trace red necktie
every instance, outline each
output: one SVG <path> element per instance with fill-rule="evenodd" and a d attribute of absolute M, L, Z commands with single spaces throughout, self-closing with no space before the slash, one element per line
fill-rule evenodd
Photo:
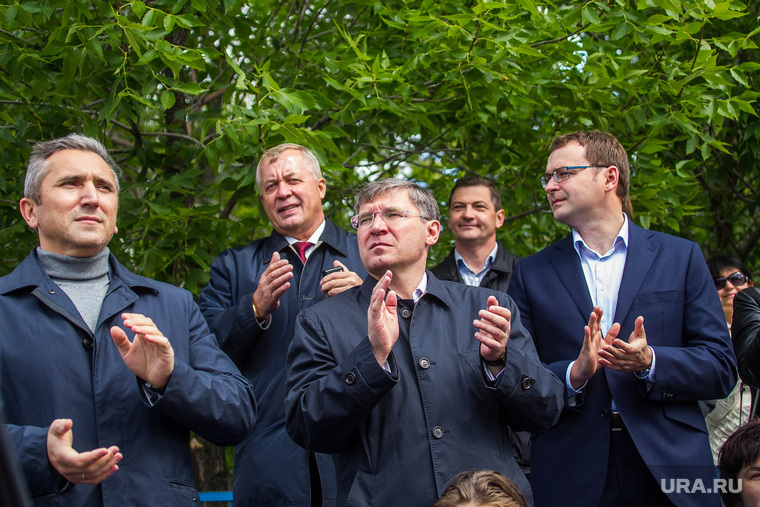
<path fill-rule="evenodd" d="M 308 242 L 294 242 L 293 246 L 298 254 L 303 264 L 305 264 L 306 258 L 305 252 L 308 248 L 312 246 L 312 243 Z"/>

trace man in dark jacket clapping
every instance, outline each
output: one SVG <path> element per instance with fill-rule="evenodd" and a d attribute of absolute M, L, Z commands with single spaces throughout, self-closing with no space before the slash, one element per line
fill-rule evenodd
<path fill-rule="evenodd" d="M 257 181 L 263 206 L 274 229 L 271 235 L 244 246 L 225 250 L 212 263 L 210 283 L 203 289 L 199 303 L 201 310 L 224 350 L 251 381 L 260 407 L 259 420 L 248 438 L 236 449 L 234 483 L 235 506 L 307 506 L 335 505 L 335 477 L 332 457 L 310 454 L 295 444 L 286 434 L 283 401 L 285 394 L 285 356 L 292 337 L 296 316 L 301 310 L 361 282 L 366 273 L 360 261 L 355 234 L 348 234 L 325 217 L 321 206 L 327 188 L 317 160 L 308 148 L 293 144 L 283 144 L 265 151 L 257 168 Z"/>
<path fill-rule="evenodd" d="M 428 250 L 437 241 L 440 230 L 437 204 L 431 193 L 408 181 L 391 179 L 372 182 L 358 194 L 352 225 L 358 230 L 359 252 L 369 275 L 363 283 L 300 313 L 293 340 L 288 352 L 286 409 L 289 434 L 301 445 L 314 451 L 334 453 L 338 480 L 338 505 L 430 506 L 459 472 L 477 469 L 495 469 L 512 479 L 527 497 L 532 497 L 528 482 L 515 461 L 507 428 L 537 432 L 547 429 L 557 421 L 563 401 L 563 384 L 540 363 L 531 339 L 521 324 L 518 311 L 510 297 L 501 292 L 439 280 L 425 268 Z"/>
<path fill-rule="evenodd" d="M 38 232 L 39 245 L 11 274 L 0 279 L 0 345 L 2 349 L 2 393 L 8 430 L 36 505 L 76 507 L 182 505 L 198 504 L 189 451 L 190 430 L 221 445 L 234 445 L 244 438 L 255 421 L 255 406 L 251 386 L 219 348 L 189 292 L 131 273 L 110 254 L 107 246 L 116 231 L 119 186 L 114 164 L 101 142 L 76 134 L 35 145 L 28 166 L 20 210 L 27 224 Z"/>

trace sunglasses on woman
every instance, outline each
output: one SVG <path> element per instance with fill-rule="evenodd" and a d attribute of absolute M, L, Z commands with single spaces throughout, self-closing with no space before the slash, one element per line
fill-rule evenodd
<path fill-rule="evenodd" d="M 723 289 L 726 285 L 726 282 L 729 281 L 735 287 L 741 286 L 747 283 L 748 279 L 746 275 L 740 271 L 738 271 L 726 277 L 713 277 L 716 289 L 719 290 Z"/>

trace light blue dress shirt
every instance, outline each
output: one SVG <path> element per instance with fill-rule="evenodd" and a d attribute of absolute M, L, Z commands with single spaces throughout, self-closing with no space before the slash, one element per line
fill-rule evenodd
<path fill-rule="evenodd" d="M 579 257 L 585 280 L 593 305 L 601 308 L 603 312 L 600 327 L 603 338 L 614 323 L 615 311 L 627 256 L 629 229 L 629 218 L 624 214 L 624 222 L 611 248 L 605 253 L 601 255 L 589 247 L 577 231 L 573 229 L 572 234 L 574 247 Z M 581 393 L 586 384 L 577 390 L 573 388 L 570 382 L 570 372 L 575 361 L 568 366 L 566 374 L 566 385 L 569 398 L 568 402 L 573 406 L 575 394 Z M 653 349 L 652 365 L 646 375 L 640 377 L 654 384 L 655 358 Z M 622 340 L 627 340 L 627 337 L 618 337 Z"/>

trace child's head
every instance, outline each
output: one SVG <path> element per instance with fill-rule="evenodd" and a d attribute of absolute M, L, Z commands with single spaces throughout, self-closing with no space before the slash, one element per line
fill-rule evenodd
<path fill-rule="evenodd" d="M 721 493 L 722 499 L 727 507 L 745 507 L 758 505 L 760 501 L 760 420 L 752 420 L 738 428 L 724 443 L 719 452 L 718 463 L 721 478 L 727 480 L 726 488 Z M 738 490 L 738 480 L 741 480 L 741 492 L 731 492 Z"/>
<path fill-rule="evenodd" d="M 460 473 L 446 489 L 440 498 L 433 507 L 529 507 L 526 499 L 511 480 L 498 472 L 489 470 L 480 470 Z"/>

